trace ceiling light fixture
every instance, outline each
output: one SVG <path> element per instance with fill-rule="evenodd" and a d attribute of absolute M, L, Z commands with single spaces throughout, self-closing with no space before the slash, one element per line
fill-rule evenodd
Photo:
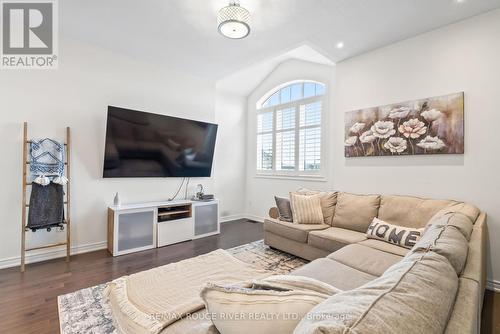
<path fill-rule="evenodd" d="M 250 31 L 250 27 L 249 23 L 250 19 L 250 14 L 248 10 L 240 6 L 238 2 L 232 0 L 229 5 L 220 9 L 217 16 L 218 25 L 218 29 L 220 33 L 226 37 L 233 39 L 240 39 L 244 38 L 249 35 Z"/>
<path fill-rule="evenodd" d="M 344 43 L 341 41 L 340 41 L 336 44 L 336 48 L 338 49 L 342 49 L 344 47 Z"/>

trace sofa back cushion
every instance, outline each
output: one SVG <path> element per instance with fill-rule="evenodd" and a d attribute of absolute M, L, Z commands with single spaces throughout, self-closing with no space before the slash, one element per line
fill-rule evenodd
<path fill-rule="evenodd" d="M 444 208 L 456 203 L 456 202 L 448 200 L 443 200 L 425 199 L 408 196 L 385 195 L 381 196 L 380 208 L 378 212 L 378 218 L 388 223 L 406 227 L 419 228 L 423 228 L 435 214 Z"/>
<path fill-rule="evenodd" d="M 319 194 L 321 199 L 321 207 L 325 224 L 332 225 L 332 222 L 334 215 L 337 202 L 337 192 L 311 190 L 304 188 L 300 188 L 295 194 L 310 195 L 314 195 Z"/>
<path fill-rule="evenodd" d="M 380 203 L 380 195 L 361 195 L 342 192 L 337 195 L 337 203 L 333 220 L 332 226 L 342 228 L 348 229 L 364 233 L 366 232 L 368 227 L 372 221 L 377 215 Z"/>
<path fill-rule="evenodd" d="M 456 271 L 457 275 L 461 274 L 465 266 L 467 259 L 469 247 L 468 241 L 472 232 L 473 225 L 469 218 L 460 213 L 449 213 L 434 220 L 428 227 L 425 233 L 421 239 L 412 250 L 412 252 L 432 251 L 441 255 L 447 259 Z"/>
<path fill-rule="evenodd" d="M 459 213 L 463 216 L 467 218 L 474 224 L 478 218 L 481 212 L 477 207 L 468 203 L 462 202 L 456 202 L 451 205 L 444 208 L 435 214 L 432 219 L 440 217 L 448 213 Z"/>
<path fill-rule="evenodd" d="M 447 325 L 451 310 L 455 302 L 455 297 L 458 287 L 458 278 L 454 270 L 445 258 L 434 252 L 414 253 L 391 267 L 380 277 L 356 289 L 338 293 L 315 307 L 310 311 L 307 317 L 303 318 L 296 328 L 293 334 L 317 334 L 366 333 L 377 334 L 396 333 L 415 334 L 424 332 L 428 334 L 442 334 Z"/>
<path fill-rule="evenodd" d="M 413 247 L 423 234 L 424 229 L 422 228 L 419 229 L 399 226 L 390 224 L 381 220 L 375 217 L 372 222 L 369 226 L 366 233 L 368 238 L 381 240 L 395 245 L 409 249 Z"/>

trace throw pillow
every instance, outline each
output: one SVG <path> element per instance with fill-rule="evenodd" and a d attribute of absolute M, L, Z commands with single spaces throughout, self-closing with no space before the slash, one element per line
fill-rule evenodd
<path fill-rule="evenodd" d="M 380 195 L 361 195 L 346 193 L 338 193 L 337 199 L 337 203 L 333 220 L 332 226 L 356 231 L 365 233 L 373 218 L 377 216 L 380 203 Z"/>
<path fill-rule="evenodd" d="M 304 277 L 278 276 L 262 280 L 227 286 L 209 283 L 201 290 L 201 296 L 216 328 L 222 334 L 238 334 L 248 333 L 250 328 L 252 333 L 267 334 L 287 334 L 292 333 L 297 324 L 312 308 L 325 300 L 332 295 L 340 291 L 324 283 Z"/>
<path fill-rule="evenodd" d="M 291 222 L 293 222 L 293 216 L 290 201 L 288 198 L 279 197 L 275 196 L 275 200 L 278 211 L 278 219 L 282 221 Z"/>
<path fill-rule="evenodd" d="M 296 194 L 305 195 L 314 195 L 319 194 L 321 198 L 321 206 L 324 219 L 324 223 L 328 225 L 332 225 L 332 221 L 334 216 L 336 204 L 337 204 L 337 192 L 321 191 L 311 190 L 304 188 L 300 188 L 302 189 L 297 190 Z"/>
<path fill-rule="evenodd" d="M 386 242 L 390 243 L 406 248 L 412 248 L 420 238 L 422 236 L 424 229 L 417 229 L 389 224 L 375 217 L 372 222 L 369 226 L 366 232 L 368 238 L 378 239 Z"/>
<path fill-rule="evenodd" d="M 293 215 L 294 223 L 299 224 L 323 224 L 324 220 L 322 211 L 321 206 L 321 198 L 319 194 L 313 195 L 299 195 L 295 193 L 290 193 L 290 198 L 292 211 Z"/>

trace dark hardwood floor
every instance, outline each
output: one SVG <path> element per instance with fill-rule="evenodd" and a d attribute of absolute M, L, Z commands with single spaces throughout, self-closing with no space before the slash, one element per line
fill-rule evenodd
<path fill-rule="evenodd" d="M 59 326 L 57 304 L 57 296 L 77 290 L 109 281 L 115 278 L 188 258 L 209 252 L 219 248 L 225 249 L 258 240 L 263 239 L 263 229 L 262 224 L 244 220 L 236 222 L 221 223 L 221 234 L 191 241 L 133 254 L 125 255 L 114 258 L 105 250 L 72 256 L 70 264 L 61 259 L 52 260 L 28 265 L 25 273 L 20 273 L 18 267 L 0 270 L 0 334 L 52 334 L 59 333 Z"/>
<path fill-rule="evenodd" d="M 18 267 L 0 270 L 0 334 L 36 334 L 52 334 L 59 333 L 59 326 L 57 306 L 57 296 L 77 290 L 109 281 L 115 278 L 206 253 L 219 248 L 225 249 L 264 238 L 262 224 L 242 220 L 237 222 L 229 222 L 221 225 L 221 234 L 219 235 L 182 243 L 148 251 L 126 255 L 114 258 L 105 250 L 72 256 L 70 263 L 66 263 L 62 258 L 28 265 L 25 273 L 20 273 Z M 482 319 L 482 334 L 500 333 L 500 294 L 486 291 Z"/>

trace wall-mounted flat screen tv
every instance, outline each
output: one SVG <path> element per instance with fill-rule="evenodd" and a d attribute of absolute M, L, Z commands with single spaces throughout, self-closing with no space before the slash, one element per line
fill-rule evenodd
<path fill-rule="evenodd" d="M 108 108 L 103 177 L 108 178 L 133 177 L 211 177 L 212 166 L 218 125 L 214 124 L 186 119 L 109 106 Z"/>

